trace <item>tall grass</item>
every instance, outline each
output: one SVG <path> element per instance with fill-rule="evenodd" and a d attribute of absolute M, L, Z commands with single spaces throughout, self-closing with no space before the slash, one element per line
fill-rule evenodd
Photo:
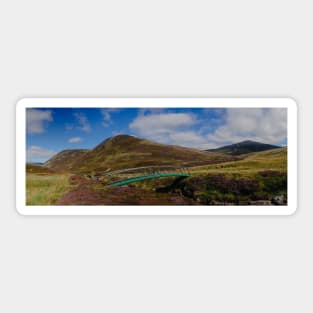
<path fill-rule="evenodd" d="M 53 204 L 64 194 L 68 192 L 71 188 L 69 182 L 69 175 L 46 175 L 26 174 L 26 205 L 49 205 Z"/>

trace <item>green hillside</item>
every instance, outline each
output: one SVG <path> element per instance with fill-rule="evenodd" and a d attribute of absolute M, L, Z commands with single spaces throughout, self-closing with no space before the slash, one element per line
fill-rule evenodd
<path fill-rule="evenodd" d="M 73 168 L 73 164 L 75 163 L 83 156 L 88 152 L 88 150 L 82 149 L 77 149 L 73 150 L 67 149 L 69 150 L 64 150 L 55 155 L 45 163 L 44 162 L 44 167 L 49 168 L 55 171 L 71 171 Z"/>
<path fill-rule="evenodd" d="M 44 165 L 55 170 L 60 170 L 81 173 L 100 172 L 128 168 L 156 165 L 160 166 L 164 165 L 185 166 L 191 166 L 207 164 L 214 164 L 237 159 L 236 157 L 210 152 L 202 151 L 195 149 L 171 145 L 162 144 L 126 135 L 118 135 L 107 139 L 93 149 L 88 151 L 84 150 L 67 150 L 60 153 L 55 156 Z"/>

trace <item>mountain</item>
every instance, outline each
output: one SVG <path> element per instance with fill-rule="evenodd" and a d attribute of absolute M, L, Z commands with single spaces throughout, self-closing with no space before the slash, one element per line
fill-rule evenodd
<path fill-rule="evenodd" d="M 257 152 L 269 150 L 273 149 L 282 148 L 274 145 L 266 144 L 249 140 L 247 140 L 238 143 L 220 147 L 221 148 L 205 150 L 207 151 L 221 153 L 235 156 L 249 153 L 253 152 Z"/>
<path fill-rule="evenodd" d="M 54 170 L 57 171 L 71 170 L 73 168 L 73 164 L 88 152 L 88 150 L 84 149 L 77 149 L 69 150 L 71 149 L 67 150 L 64 150 L 58 153 L 51 158 L 46 162 L 45 162 L 43 166 Z"/>
<path fill-rule="evenodd" d="M 162 144 L 128 135 L 118 135 L 105 140 L 93 149 L 89 150 L 80 150 L 79 154 L 76 150 L 65 150 L 58 154 L 48 161 L 45 165 L 55 170 L 61 170 L 81 173 L 100 172 L 137 167 L 157 165 L 189 166 L 207 164 L 219 163 L 236 159 L 235 157 L 212 152 L 201 151 L 196 149 L 189 148 L 171 145 Z"/>

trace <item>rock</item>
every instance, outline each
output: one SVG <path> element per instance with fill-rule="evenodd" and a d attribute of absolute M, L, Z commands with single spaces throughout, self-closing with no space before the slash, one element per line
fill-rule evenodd
<path fill-rule="evenodd" d="M 181 191 L 183 195 L 183 196 L 194 199 L 194 191 L 186 185 L 184 185 L 181 189 Z"/>
<path fill-rule="evenodd" d="M 275 196 L 272 200 L 273 204 L 278 205 L 283 205 L 284 203 L 284 196 L 282 195 L 279 195 Z"/>

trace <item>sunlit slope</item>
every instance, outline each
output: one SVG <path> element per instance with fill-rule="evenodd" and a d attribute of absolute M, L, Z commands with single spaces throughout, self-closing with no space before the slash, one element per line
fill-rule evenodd
<path fill-rule="evenodd" d="M 266 170 L 270 170 L 282 172 L 287 172 L 287 147 L 258 152 L 241 155 L 244 159 L 237 161 L 228 162 L 221 164 L 217 164 L 205 166 L 199 166 L 193 167 L 191 171 L 194 173 L 223 173 L 247 175 L 254 174 L 261 171 Z"/>

